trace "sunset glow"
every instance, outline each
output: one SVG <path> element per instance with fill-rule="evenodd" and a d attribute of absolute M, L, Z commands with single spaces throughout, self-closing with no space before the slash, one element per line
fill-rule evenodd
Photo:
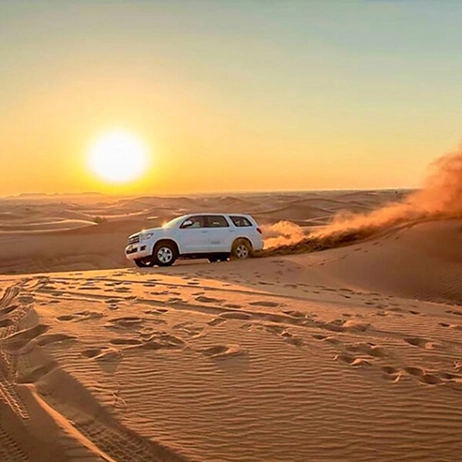
<path fill-rule="evenodd" d="M 107 194 L 182 194 L 241 191 L 401 188 L 419 187 L 427 165 L 460 143 L 460 102 L 462 91 L 460 48 L 462 44 L 462 3 L 454 2 L 376 1 L 207 2 L 203 1 L 58 2 L 49 0 L 34 2 L 33 12 L 19 2 L 0 1 L 0 33 L 4 46 L 0 68 L 0 105 L 1 109 L 0 170 L 9 172 L 0 183 L 0 196 L 40 192 L 52 194 L 95 191 Z M 103 138 L 116 129 L 133 137 L 127 146 Z"/>
<path fill-rule="evenodd" d="M 113 183 L 126 183 L 137 179 L 142 176 L 148 163 L 148 156 L 147 149 L 143 143 L 136 137 L 128 132 L 118 131 L 114 131 L 103 135 L 96 139 L 89 150 L 89 164 L 91 171 L 103 180 Z"/>

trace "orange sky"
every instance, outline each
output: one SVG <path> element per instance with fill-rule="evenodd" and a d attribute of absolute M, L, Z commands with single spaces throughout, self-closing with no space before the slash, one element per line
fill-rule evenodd
<path fill-rule="evenodd" d="M 28 192 L 100 192 L 147 194 L 230 191 L 417 187 L 429 161 L 452 149 L 462 140 L 460 122 L 462 86 L 459 52 L 462 41 L 462 5 L 450 7 L 436 3 L 418 9 L 413 1 L 393 2 L 342 1 L 322 2 L 183 2 L 35 2 L 0 2 L 0 167 L 3 174 L 0 195 Z M 87 167 L 88 146 L 98 136 L 117 127 L 134 133 L 148 146 L 153 162 L 139 181 L 117 186 L 102 182 Z"/>

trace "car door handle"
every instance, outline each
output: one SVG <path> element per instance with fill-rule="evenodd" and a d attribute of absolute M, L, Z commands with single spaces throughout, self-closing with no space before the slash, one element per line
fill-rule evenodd
<path fill-rule="evenodd" d="M 201 233 L 207 233 L 207 230 L 202 230 Z"/>

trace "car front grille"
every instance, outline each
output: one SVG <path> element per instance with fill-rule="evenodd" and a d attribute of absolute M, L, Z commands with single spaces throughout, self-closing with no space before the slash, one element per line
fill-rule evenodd
<path fill-rule="evenodd" d="M 140 242 L 140 236 L 138 235 L 137 235 L 130 237 L 128 240 L 128 244 L 135 244 Z"/>

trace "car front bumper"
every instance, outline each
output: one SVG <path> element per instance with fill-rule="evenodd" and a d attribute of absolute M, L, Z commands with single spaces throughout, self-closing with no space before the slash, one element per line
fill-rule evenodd
<path fill-rule="evenodd" d="M 150 249 L 148 245 L 144 243 L 138 243 L 134 244 L 130 244 L 125 247 L 125 255 L 127 259 L 132 261 L 136 259 L 139 259 L 144 258 L 151 255 L 151 253 Z"/>

